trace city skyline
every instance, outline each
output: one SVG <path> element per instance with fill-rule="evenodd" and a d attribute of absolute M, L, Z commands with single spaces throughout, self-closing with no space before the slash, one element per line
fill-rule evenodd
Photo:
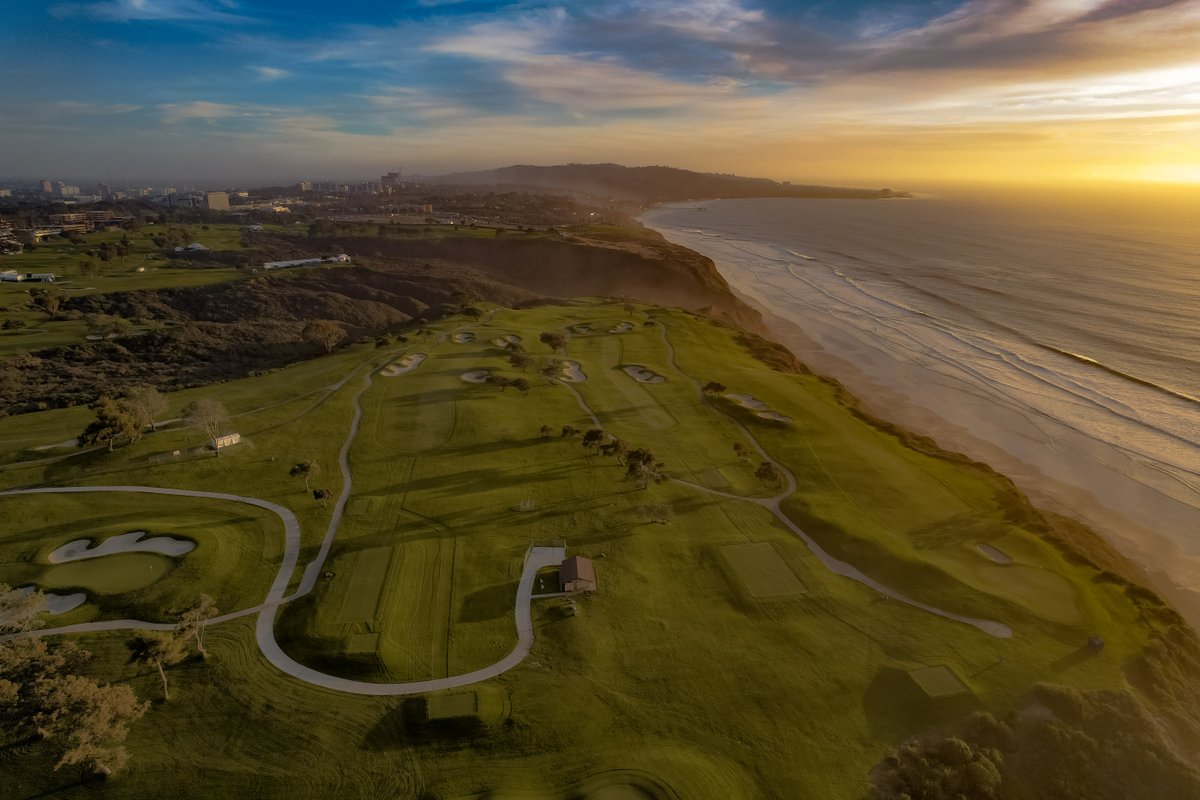
<path fill-rule="evenodd" d="M 1026 182 L 1134 181 L 1200 183 L 1200 54 L 1200 3 L 1195 0 L 979 0 L 914 3 L 803 3 L 708 0 L 701 2 L 486 3 L 427 0 L 386 6 L 357 0 L 336 4 L 203 0 L 101 0 L 47 3 L 14 0 L 0 42 L 0 63 L 11 78 L 0 91 L 6 107 L 22 110 L 0 119 L 0 174 L 33 178 L 118 175 L 246 184 L 375 175 L 399 165 L 425 175 L 519 163 L 612 162 L 760 175 L 777 179 L 866 185 L 1007 181 Z"/>

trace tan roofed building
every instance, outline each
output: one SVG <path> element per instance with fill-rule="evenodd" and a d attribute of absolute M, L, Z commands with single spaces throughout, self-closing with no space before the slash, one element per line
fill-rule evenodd
<path fill-rule="evenodd" d="M 593 591 L 597 590 L 597 582 L 593 563 L 590 559 L 579 556 L 574 556 L 562 562 L 559 572 L 560 591 L 567 592 Z"/>

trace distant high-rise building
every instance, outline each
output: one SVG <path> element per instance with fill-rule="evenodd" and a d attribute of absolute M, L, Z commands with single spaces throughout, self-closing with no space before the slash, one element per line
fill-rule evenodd
<path fill-rule="evenodd" d="M 109 183 L 103 182 L 97 183 L 96 192 L 100 197 L 105 198 L 111 194 L 111 187 Z"/>
<path fill-rule="evenodd" d="M 62 182 L 58 182 L 58 193 L 63 197 L 76 197 L 80 195 L 80 189 L 78 186 L 66 184 Z"/>
<path fill-rule="evenodd" d="M 230 208 L 228 192 L 204 192 L 204 206 L 210 210 L 219 211 L 228 211 Z"/>
<path fill-rule="evenodd" d="M 176 187 L 165 187 L 161 190 L 160 194 L 164 197 L 176 194 L 177 192 Z"/>
<path fill-rule="evenodd" d="M 54 194 L 55 192 L 54 186 L 52 182 L 46 178 L 41 181 L 41 191 L 45 194 Z"/>
<path fill-rule="evenodd" d="M 299 187 L 300 191 L 310 191 L 313 189 L 313 185 L 311 181 L 305 181 L 303 180 L 299 182 Z"/>

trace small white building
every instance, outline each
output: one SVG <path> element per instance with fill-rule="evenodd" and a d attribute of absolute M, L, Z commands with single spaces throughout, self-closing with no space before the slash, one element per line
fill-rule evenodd
<path fill-rule="evenodd" d="M 175 248 L 175 252 L 211 252 L 211 248 L 197 242 L 194 242 L 185 246 L 179 246 Z"/>

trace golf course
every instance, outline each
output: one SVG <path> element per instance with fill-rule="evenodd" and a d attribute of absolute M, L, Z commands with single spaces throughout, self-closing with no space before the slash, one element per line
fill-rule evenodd
<path fill-rule="evenodd" d="M 451 800 L 736 800 L 864 797 L 873 766 L 907 737 L 956 724 L 972 712 L 1010 713 L 1042 682 L 1088 691 L 1129 689 L 1127 669 L 1156 633 L 1137 593 L 1093 558 L 1047 537 L 1045 523 L 1002 475 L 917 441 L 857 411 L 837 385 L 779 365 L 764 342 L 699 314 L 592 297 L 515 309 L 490 304 L 419 326 L 401 338 L 351 343 L 327 355 L 249 378 L 171 392 L 160 429 L 110 453 L 64 445 L 88 423 L 86 407 L 0 418 L 0 451 L 24 454 L 0 464 L 0 583 L 87 596 L 80 606 L 47 617 L 43 636 L 69 636 L 95 654 L 88 673 L 130 683 L 141 698 L 158 698 L 154 668 L 128 662 L 124 643 L 134 629 L 171 629 L 177 613 L 205 592 L 221 611 L 206 627 L 207 659 L 190 658 L 168 670 L 173 691 L 130 729 L 128 767 L 103 785 L 103 797 L 417 798 Z M 91 796 L 95 789 L 31 743 L 0 750 L 1 797 Z M 186 404 L 203 397 L 224 403 L 240 442 L 214 453 L 202 434 L 175 421 Z M 597 591 L 562 595 L 556 582 L 558 563 L 577 554 L 595 564 Z M 629 457 L 648 450 L 646 471 L 635 476 Z M 529 363 L 514 367 L 513 347 L 522 347 Z"/>

